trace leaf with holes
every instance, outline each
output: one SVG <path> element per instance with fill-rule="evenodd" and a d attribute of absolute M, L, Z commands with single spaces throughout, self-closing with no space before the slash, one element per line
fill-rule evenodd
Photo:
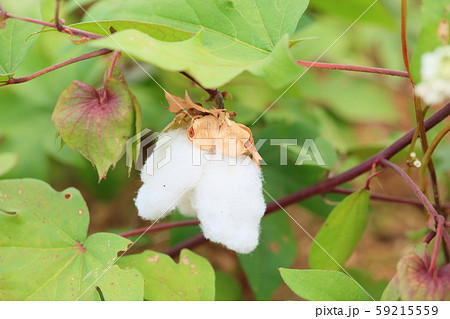
<path fill-rule="evenodd" d="M 202 300 L 200 301 L 214 300 L 215 296 L 215 277 L 214 270 L 208 261 L 204 258 L 184 248 L 180 254 L 180 260 L 178 264 L 173 261 L 170 257 L 164 254 L 147 250 L 140 254 L 126 256 L 118 260 L 117 264 L 124 269 L 135 269 L 141 272 L 144 277 L 144 299 L 154 301 L 180 300 L 189 301 Z"/>
<path fill-rule="evenodd" d="M 280 271 L 282 277 L 284 281 L 298 296 L 311 301 L 362 301 L 371 300 L 370 296 L 352 279 L 348 276 L 339 271 L 323 270 L 314 270 L 310 269 L 302 270 L 281 268 Z"/>
<path fill-rule="evenodd" d="M 196 33 L 193 37 L 183 41 L 174 42 L 166 41 L 138 30 L 131 29 L 120 31 L 109 37 L 89 42 L 93 46 L 123 51 L 138 59 L 170 71 L 186 71 L 206 87 L 220 87 L 242 72 L 247 71 L 263 78 L 274 87 L 280 87 L 292 82 L 298 77 L 302 69 L 294 61 L 289 51 L 289 38 L 293 33 L 309 2 L 305 0 L 258 1 L 236 0 L 231 1 L 217 0 L 194 1 L 188 0 L 153 0 L 151 7 L 146 0 L 138 0 L 131 3 L 118 0 L 99 1 L 88 12 L 99 21 L 119 19 L 125 19 L 158 24 L 187 32 Z"/>
<path fill-rule="evenodd" d="M 57 129 L 63 140 L 69 147 L 78 149 L 82 155 L 94 164 L 99 174 L 99 179 L 105 178 L 108 169 L 116 163 L 123 155 L 127 140 L 136 133 L 136 117 L 135 100 L 128 88 L 120 79 L 108 78 L 105 82 L 105 87 L 98 90 L 84 83 L 77 81 L 72 82 L 62 93 L 53 112 L 52 119 L 55 123 Z"/>
<path fill-rule="evenodd" d="M 127 250 L 130 241 L 114 234 L 104 233 L 97 233 L 87 237 L 87 230 L 89 222 L 89 214 L 86 204 L 77 189 L 70 188 L 58 193 L 44 182 L 30 179 L 0 181 L 0 300 L 75 300 L 79 298 L 83 300 L 143 300 L 143 278 L 137 270 L 123 270 L 114 265 L 107 273 L 103 273 L 116 258 L 119 251 Z"/>
<path fill-rule="evenodd" d="M 15 71 L 25 58 L 27 54 L 37 39 L 37 37 L 27 38 L 30 34 L 41 29 L 41 26 L 16 19 L 7 19 L 4 28 L 0 28 L 0 81 L 5 81 L 13 75 Z M 18 15 L 26 16 L 30 18 L 40 19 L 40 4 L 35 0 L 24 0 L 20 1 L 14 0 L 2 1 L 2 5 L 5 11 Z"/>
<path fill-rule="evenodd" d="M 332 270 L 340 270 L 352 253 L 359 241 L 367 225 L 369 212 L 369 202 L 370 194 L 366 189 L 362 189 L 348 196 L 334 208 L 317 234 L 309 255 L 309 263 L 311 268 L 327 269 Z"/>
<path fill-rule="evenodd" d="M 239 260 L 246 274 L 253 292 L 257 300 L 269 300 L 282 281 L 277 269 L 280 267 L 289 267 L 293 262 L 297 254 L 297 241 L 294 235 L 287 216 L 283 212 L 273 214 L 269 215 L 262 219 L 261 226 L 260 244 L 251 254 L 239 255 Z"/>

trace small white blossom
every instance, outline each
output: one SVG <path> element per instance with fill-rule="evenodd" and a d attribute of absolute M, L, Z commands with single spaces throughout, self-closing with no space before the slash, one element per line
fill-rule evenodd
<path fill-rule="evenodd" d="M 450 98 L 450 45 L 437 48 L 435 51 L 423 54 L 421 61 L 421 74 L 422 80 L 416 87 L 416 94 L 422 97 L 425 103 L 430 104 L 434 104 L 441 103 Z"/>
<path fill-rule="evenodd" d="M 203 155 L 199 164 L 194 159 L 195 153 L 204 155 L 210 152 L 198 150 L 188 138 L 184 129 L 177 129 L 161 134 L 154 151 L 147 161 L 141 173 L 141 178 L 144 183 L 139 191 L 135 202 L 140 216 L 145 219 L 156 220 L 165 216 L 171 212 L 177 207 L 181 214 L 191 217 L 198 217 L 204 236 L 214 242 L 222 244 L 228 248 L 240 253 L 248 253 L 254 250 L 258 244 L 260 221 L 264 214 L 266 207 L 262 191 L 262 176 L 261 171 L 255 162 L 248 160 L 248 155 L 241 155 L 235 158 L 224 157 L 207 160 Z M 164 160 L 167 155 L 167 148 L 170 148 L 170 159 L 163 167 L 158 167 L 158 163 Z M 159 143 L 169 137 L 170 141 L 166 143 Z M 149 170 L 149 165 L 153 165 L 154 170 Z"/>

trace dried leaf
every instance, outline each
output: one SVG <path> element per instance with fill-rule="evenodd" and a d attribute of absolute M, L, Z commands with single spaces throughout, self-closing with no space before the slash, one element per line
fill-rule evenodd
<path fill-rule="evenodd" d="M 224 109 L 206 109 L 200 104 L 192 101 L 187 92 L 185 94 L 185 99 L 169 94 L 171 93 L 165 92 L 169 107 L 165 109 L 177 115 L 174 119 L 163 131 L 166 131 L 182 127 L 186 128 L 188 137 L 195 146 L 203 150 L 208 151 L 217 152 L 226 156 L 235 157 L 242 155 L 252 155 L 252 159 L 259 165 L 259 161 L 262 159 L 254 146 L 254 143 L 251 130 L 244 125 L 235 122 L 231 119 L 236 116 L 236 112 L 228 112 Z"/>

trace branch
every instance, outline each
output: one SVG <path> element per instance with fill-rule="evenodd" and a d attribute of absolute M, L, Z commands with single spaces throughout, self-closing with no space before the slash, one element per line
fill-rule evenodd
<path fill-rule="evenodd" d="M 329 63 L 313 62 L 297 60 L 296 63 L 300 65 L 312 68 L 328 69 L 339 70 L 359 72 L 369 73 L 382 74 L 387 75 L 404 77 L 409 78 L 408 72 L 395 70 L 371 67 L 358 66 L 338 64 Z"/>
<path fill-rule="evenodd" d="M 23 83 L 31 80 L 45 74 L 55 70 L 71 64 L 92 58 L 110 53 L 113 50 L 105 49 L 99 49 L 101 50 L 94 51 L 59 63 L 39 71 L 27 76 L 19 78 L 11 78 L 5 83 L 0 85 L 0 87 L 3 86 L 13 84 Z"/>
<path fill-rule="evenodd" d="M 407 43 L 407 34 L 406 36 L 407 30 L 407 0 L 402 0 L 401 3 L 401 36 L 402 50 L 402 54 L 405 66 L 407 71 L 408 77 L 410 77 L 410 66 L 408 50 Z M 412 79 L 410 78 L 410 79 L 412 83 Z"/>
<path fill-rule="evenodd" d="M 399 203 L 407 204 L 418 207 L 423 207 L 423 203 L 418 200 L 413 199 L 411 198 L 399 197 L 381 194 L 370 194 L 370 199 L 375 200 L 385 201 Z M 335 188 L 330 191 L 330 193 L 335 193 L 340 194 L 349 195 L 355 192 L 356 191 L 348 189 L 340 188 Z M 446 204 L 442 206 L 446 210 L 450 209 L 450 204 Z"/>
<path fill-rule="evenodd" d="M 415 194 L 419 199 L 431 215 L 436 219 L 440 216 L 439 215 L 434 207 L 428 199 L 420 189 L 408 175 L 397 165 L 393 163 L 392 163 L 386 159 L 381 159 L 380 164 L 385 167 L 388 167 L 394 170 L 405 182 Z"/>
<path fill-rule="evenodd" d="M 72 35 L 86 38 L 91 39 L 95 39 L 104 38 L 101 36 L 96 34 L 81 30 L 69 27 L 64 26 L 62 30 L 63 33 L 67 33 Z M 49 27 L 53 28 L 58 29 L 58 26 L 55 24 L 30 18 L 18 16 L 13 14 L 7 13 L 6 12 L 5 17 L 8 18 L 15 19 L 24 21 Z"/>
<path fill-rule="evenodd" d="M 266 215 L 274 212 L 280 209 L 280 206 L 285 207 L 302 201 L 314 196 L 323 194 L 329 192 L 339 185 L 349 181 L 362 174 L 370 170 L 373 164 L 379 162 L 383 159 L 389 159 L 408 145 L 411 141 L 416 130 L 412 129 L 402 137 L 385 149 L 356 166 L 340 174 L 294 193 L 288 195 L 268 204 L 266 208 Z M 426 130 L 431 129 L 450 115 L 450 102 L 424 122 Z M 181 249 L 195 246 L 207 240 L 201 235 L 197 235 L 165 251 L 168 255 L 176 256 Z"/>
<path fill-rule="evenodd" d="M 432 155 L 436 148 L 440 142 L 450 130 L 450 123 L 447 123 L 445 127 L 441 130 L 433 140 L 429 146 L 422 159 L 422 165 L 420 169 L 420 176 L 422 189 L 426 188 L 425 187 L 425 179 L 426 167 L 428 167 Z"/>
<path fill-rule="evenodd" d="M 198 86 L 209 94 L 209 99 L 208 97 L 207 101 L 215 101 L 218 109 L 223 109 L 224 107 L 223 101 L 224 97 L 223 93 L 221 92 L 217 89 L 212 89 L 206 88 L 197 81 L 197 80 L 187 73 L 183 71 L 178 72 L 183 75 L 189 79 L 193 82 Z"/>
<path fill-rule="evenodd" d="M 185 220 L 183 221 L 171 222 L 157 225 L 150 227 L 144 227 L 126 232 L 118 234 L 119 236 L 126 237 L 131 237 L 137 235 L 141 235 L 141 234 L 154 232 L 162 230 L 170 229 L 178 227 L 189 226 L 194 226 L 199 224 L 199 220 Z"/>

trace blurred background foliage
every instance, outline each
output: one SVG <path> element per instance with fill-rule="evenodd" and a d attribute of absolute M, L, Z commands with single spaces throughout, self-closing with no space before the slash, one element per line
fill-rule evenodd
<path fill-rule="evenodd" d="M 226 108 L 238 112 L 237 120 L 253 129 L 255 139 L 284 138 L 297 139 L 300 145 L 308 138 L 314 138 L 327 165 L 322 167 L 309 163 L 302 166 L 294 166 L 299 148 L 291 148 L 288 153 L 288 166 L 279 165 L 280 148 L 266 141 L 259 151 L 268 165 L 263 168 L 267 191 L 275 198 L 291 193 L 351 167 L 390 144 L 406 130 L 415 127 L 411 89 L 407 79 L 372 74 L 310 69 L 290 88 L 273 89 L 261 79 L 246 73 L 242 74 L 220 89 L 231 93 L 233 101 L 226 101 Z M 75 79 L 99 88 L 111 56 L 104 56 L 65 67 L 23 84 L 6 86 L 0 89 L 0 153 L 17 154 L 17 165 L 2 178 L 36 178 L 46 181 L 59 191 L 72 185 L 80 190 L 87 202 L 91 213 L 90 232 L 101 231 L 121 232 L 149 224 L 138 220 L 133 200 L 140 183 L 137 170 L 128 177 L 124 158 L 107 174 L 107 179 L 97 183 L 97 174 L 93 166 L 76 151 L 61 146 L 51 116 L 60 93 Z M 329 48 L 319 61 L 403 70 L 400 35 L 400 1 L 380 0 L 344 35 L 339 37 L 373 1 L 369 0 L 311 0 L 309 7 L 292 38 L 317 37 L 297 44 L 290 50 L 294 58 L 312 62 Z M 311 240 L 281 211 L 263 219 L 261 244 L 252 255 L 238 256 L 209 242 L 194 250 L 207 257 L 216 270 L 217 300 L 253 299 L 298 299 L 281 282 L 277 267 L 305 268 Z M 408 241 L 405 229 L 420 233 L 424 218 L 419 209 L 401 205 L 375 203 L 367 232 L 348 264 L 351 272 L 373 296 L 379 296 L 395 270 L 395 264 Z M 140 103 L 143 114 L 143 128 L 161 131 L 174 116 L 163 108 L 166 103 L 162 89 L 128 58 L 120 58 L 118 65 Z M 93 50 L 84 44 L 76 45 L 69 40 L 67 35 L 55 32 L 43 32 L 14 77 L 25 76 L 41 69 Z M 326 199 L 319 196 L 305 201 L 289 210 L 307 231 L 314 234 L 341 195 L 327 195 Z M 163 88 L 175 95 L 183 96 L 186 88 L 194 101 L 204 103 L 207 95 L 182 75 L 164 71 L 143 63 L 141 64 Z M 191 226 L 152 234 L 141 239 L 134 251 L 145 249 L 163 250 L 199 232 L 198 227 Z M 420 0 L 410 1 L 408 37 L 412 52 L 420 29 Z M 450 146 L 447 139 L 436 151 L 436 164 L 440 181 L 448 181 Z M 407 192 L 396 186 L 399 181 L 387 175 L 372 183 L 375 192 L 409 196 Z M 72 1 L 66 1 L 62 16 L 68 24 L 80 21 L 85 14 Z M 54 0 L 41 0 L 43 21 L 53 18 Z M 357 188 L 365 179 L 361 177 L 348 185 Z M 260 120 L 252 124 L 275 100 L 273 106 Z M 77 1 L 82 5 L 90 6 L 97 1 Z M 175 214 L 169 218 L 178 221 L 182 216 Z M 406 161 L 406 151 L 397 156 Z M 440 126 L 428 133 L 433 137 Z M 338 38 L 336 44 L 328 48 Z"/>

